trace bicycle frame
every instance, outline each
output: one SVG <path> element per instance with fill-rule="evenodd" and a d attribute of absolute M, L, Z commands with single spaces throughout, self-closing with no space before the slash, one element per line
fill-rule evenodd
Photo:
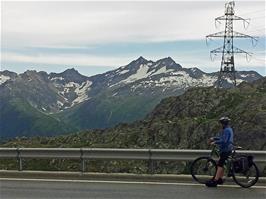
<path fill-rule="evenodd" d="M 227 175 L 232 172 L 232 161 L 234 160 L 236 153 L 235 148 L 232 152 L 232 154 L 228 156 L 228 158 L 225 163 L 224 170 L 225 168 L 225 173 L 227 173 Z M 218 149 L 217 145 L 214 145 L 212 148 L 211 153 L 211 157 L 215 157 L 219 158 L 220 157 L 219 153 L 219 149 Z"/>

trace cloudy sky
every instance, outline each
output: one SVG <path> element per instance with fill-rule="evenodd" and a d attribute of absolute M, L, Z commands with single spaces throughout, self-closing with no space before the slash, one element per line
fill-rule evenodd
<path fill-rule="evenodd" d="M 220 70 L 220 57 L 216 57 L 215 61 L 211 61 L 209 51 L 222 45 L 222 41 L 217 40 L 211 41 L 206 45 L 205 36 L 209 34 L 224 30 L 224 24 L 219 24 L 215 27 L 214 18 L 224 14 L 224 7 L 225 1 L 171 1 L 167 2 L 149 1 L 143 2 L 139 1 L 117 2 L 107 1 L 103 2 L 79 1 L 37 2 L 29 1 L 25 2 L 21 1 L 16 2 L 4 1 L 1 6 L 1 70 L 11 70 L 19 73 L 29 69 L 42 70 L 49 72 L 60 72 L 68 68 L 76 67 L 82 74 L 89 75 L 101 73 L 127 64 L 140 56 L 150 60 L 155 60 L 169 56 L 184 67 L 198 67 L 207 72 Z M 236 1 L 235 15 L 251 19 L 248 29 L 244 29 L 242 23 L 236 22 L 234 27 L 237 31 L 259 37 L 258 43 L 254 48 L 249 40 L 235 41 L 236 46 L 246 51 L 254 53 L 251 60 L 246 62 L 245 56 L 236 56 L 235 61 L 237 70 L 255 70 L 266 76 L 265 61 L 265 1 Z"/>

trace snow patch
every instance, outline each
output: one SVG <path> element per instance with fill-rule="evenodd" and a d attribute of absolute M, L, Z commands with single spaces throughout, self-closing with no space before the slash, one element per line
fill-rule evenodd
<path fill-rule="evenodd" d="M 11 79 L 9 76 L 1 75 L 0 76 L 0 85 Z"/>
<path fill-rule="evenodd" d="M 172 88 L 174 87 L 180 89 L 186 89 L 190 87 L 206 87 L 213 86 L 214 84 L 217 80 L 217 76 L 213 76 L 205 74 L 202 75 L 201 78 L 194 78 L 189 75 L 190 74 L 185 71 L 172 71 L 173 69 L 168 70 L 167 71 L 165 67 L 162 68 L 155 73 L 159 74 L 163 73 L 167 75 L 159 78 L 156 78 L 156 80 L 148 79 L 146 79 L 138 84 L 131 87 L 131 91 L 135 92 L 134 91 L 135 89 L 140 86 L 144 88 L 148 87 L 149 88 L 155 87 L 159 87 L 163 88 L 163 92 L 167 90 L 168 88 Z M 152 72 L 146 73 L 146 77 L 151 77 L 155 74 L 153 69 L 153 75 Z"/>
<path fill-rule="evenodd" d="M 67 87 L 65 87 L 63 93 L 61 94 L 65 95 L 63 94 L 70 92 L 70 89 Z"/>
<path fill-rule="evenodd" d="M 194 67 L 194 68 L 189 69 L 194 73 L 197 71 L 197 68 Z"/>
<path fill-rule="evenodd" d="M 225 78 L 228 83 L 233 84 L 234 84 L 234 80 L 228 77 L 226 78 Z M 236 79 L 236 85 L 238 85 L 245 80 L 241 79 Z"/>
<path fill-rule="evenodd" d="M 249 77 L 251 75 L 249 74 L 241 74 L 240 76 L 244 78 Z M 254 75 L 254 74 L 253 73 L 253 75 Z"/>
<path fill-rule="evenodd" d="M 175 70 L 171 69 L 167 70 L 166 67 L 167 66 L 165 66 L 161 68 L 154 73 L 151 74 L 153 75 L 157 75 L 159 74 L 172 72 Z"/>
<path fill-rule="evenodd" d="M 122 74 L 128 73 L 130 71 L 128 70 L 123 70 L 117 73 L 121 75 Z"/>
<path fill-rule="evenodd" d="M 65 84 L 65 87 L 69 88 L 78 87 L 79 87 L 79 84 L 74 82 L 67 82 L 69 83 Z"/>
<path fill-rule="evenodd" d="M 112 95 L 113 96 L 115 96 L 119 93 L 117 92 Z"/>
<path fill-rule="evenodd" d="M 238 85 L 244 81 L 243 79 L 236 79 L 236 84 Z"/>
<path fill-rule="evenodd" d="M 217 81 L 217 77 L 215 76 L 211 76 L 204 74 L 203 75 L 199 80 L 200 84 L 199 86 L 207 86 L 205 87 L 213 86 L 216 81 Z"/>
<path fill-rule="evenodd" d="M 64 78 L 62 77 L 56 77 L 49 79 L 53 81 L 56 80 L 64 80 Z"/>
<path fill-rule="evenodd" d="M 141 79 L 148 77 L 150 73 L 147 73 L 149 69 L 150 68 L 146 65 L 141 64 L 140 67 L 135 74 L 133 74 L 126 79 L 121 81 L 120 83 L 130 83 L 135 81 Z"/>
<path fill-rule="evenodd" d="M 57 105 L 60 107 L 62 107 L 64 105 L 61 101 L 57 101 Z"/>
<path fill-rule="evenodd" d="M 215 77 L 208 76 L 204 74 L 202 77 L 202 78 L 197 79 L 193 78 L 187 73 L 184 71 L 179 71 L 174 73 L 176 75 L 174 76 L 163 77 L 156 81 L 155 80 L 155 85 L 159 87 L 172 87 L 185 88 L 197 86 L 202 86 L 204 87 L 213 86 L 214 82 L 218 79 Z"/>
<path fill-rule="evenodd" d="M 92 82 L 88 80 L 85 82 L 83 82 L 81 86 L 75 89 L 75 93 L 76 93 L 78 97 L 72 102 L 72 106 L 74 104 L 80 103 L 84 101 L 89 99 L 87 92 L 90 90 L 90 86 L 92 85 Z"/>
<path fill-rule="evenodd" d="M 184 71 L 178 71 L 176 72 L 172 72 L 172 75 L 177 75 L 186 76 L 186 77 L 190 75 L 186 72 Z"/>

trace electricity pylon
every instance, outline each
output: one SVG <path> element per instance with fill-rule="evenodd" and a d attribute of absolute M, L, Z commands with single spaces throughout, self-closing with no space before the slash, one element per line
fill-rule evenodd
<path fill-rule="evenodd" d="M 218 81 L 216 86 L 221 87 L 223 87 L 223 83 L 227 81 L 228 76 L 232 82 L 234 87 L 236 86 L 236 74 L 234 58 L 234 54 L 238 54 L 242 53 L 246 54 L 246 58 L 250 57 L 252 53 L 249 53 L 234 46 L 233 42 L 235 37 L 236 38 L 249 38 L 252 40 L 252 44 L 254 44 L 257 40 L 257 39 L 251 36 L 240 33 L 233 30 L 233 21 L 243 21 L 244 28 L 246 28 L 249 23 L 248 19 L 244 19 L 235 15 L 234 7 L 235 5 L 234 1 L 230 2 L 225 4 L 225 14 L 222 16 L 215 18 L 215 24 L 218 23 L 216 22 L 221 23 L 221 21 L 225 21 L 225 30 L 223 31 L 208 35 L 206 37 L 207 40 L 211 38 L 224 38 L 223 46 L 218 48 L 211 51 L 210 52 L 211 56 L 220 53 L 222 54 L 222 58 L 219 76 Z"/>

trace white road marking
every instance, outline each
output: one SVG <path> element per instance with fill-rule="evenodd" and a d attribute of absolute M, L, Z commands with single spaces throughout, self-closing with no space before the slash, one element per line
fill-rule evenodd
<path fill-rule="evenodd" d="M 170 185 L 189 186 L 206 186 L 203 184 L 185 183 L 180 183 L 162 182 L 146 182 L 128 181 L 110 181 L 92 180 L 73 180 L 55 179 L 31 179 L 13 178 L 0 178 L 0 180 L 7 181 L 29 181 L 48 182 L 65 182 L 84 183 L 101 183 L 120 184 L 138 184 L 157 185 Z M 236 188 L 241 188 L 240 186 L 236 185 L 219 185 L 219 187 Z M 266 189 L 266 186 L 253 186 L 250 188 L 261 189 Z"/>

